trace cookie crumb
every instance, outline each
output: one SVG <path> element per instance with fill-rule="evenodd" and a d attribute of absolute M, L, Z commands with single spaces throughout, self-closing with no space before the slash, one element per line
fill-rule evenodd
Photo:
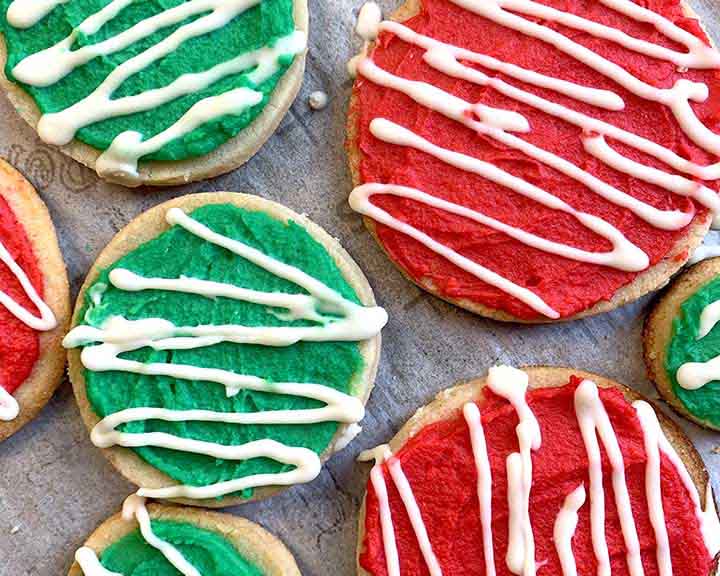
<path fill-rule="evenodd" d="M 310 108 L 317 111 L 322 110 L 327 107 L 328 103 L 328 96 L 325 92 L 321 91 L 314 91 L 309 97 L 308 101 Z"/>
<path fill-rule="evenodd" d="M 713 454 L 717 454 L 720 455 L 720 446 L 716 446 L 712 448 L 711 451 Z"/>

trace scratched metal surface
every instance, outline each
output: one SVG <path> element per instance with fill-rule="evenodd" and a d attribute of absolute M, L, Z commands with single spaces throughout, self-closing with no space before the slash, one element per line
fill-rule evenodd
<path fill-rule="evenodd" d="M 655 398 L 651 385 L 646 381 L 641 356 L 641 325 L 649 299 L 608 314 L 566 325 L 521 327 L 486 321 L 435 299 L 409 284 L 387 260 L 346 205 L 350 186 L 343 147 L 345 113 L 351 86 L 344 64 L 357 47 L 351 31 L 360 0 L 310 0 L 312 19 L 311 46 L 303 91 L 276 134 L 248 164 L 231 174 L 191 186 L 154 191 L 125 189 L 100 183 L 95 175 L 42 143 L 14 113 L 5 98 L 0 96 L 0 154 L 31 178 L 52 212 L 75 292 L 94 259 L 111 237 L 135 215 L 166 199 L 189 192 L 231 190 L 260 194 L 304 212 L 338 238 L 366 272 L 381 304 L 389 310 L 391 320 L 383 334 L 383 356 L 375 390 L 369 404 L 363 434 L 329 463 L 315 482 L 289 490 L 269 500 L 231 509 L 269 528 L 289 545 L 306 576 L 354 574 L 356 515 L 364 491 L 367 469 L 353 462 L 359 450 L 387 441 L 414 411 L 451 383 L 481 374 L 494 363 L 568 365 L 610 376 Z M 0 576 L 65 575 L 75 549 L 96 526 L 115 511 L 132 489 L 91 445 L 68 386 L 66 381 L 40 417 L 0 447 Z M 717 486 L 720 479 L 720 456 L 712 453 L 720 437 L 681 421 L 710 468 Z M 692 2 L 713 36 L 720 39 L 720 5 L 714 0 L 696 0 Z M 331 104 L 322 112 L 311 112 L 306 101 L 313 90 L 326 90 Z M 399 0 L 385 0 L 382 7 L 390 10 Z"/>

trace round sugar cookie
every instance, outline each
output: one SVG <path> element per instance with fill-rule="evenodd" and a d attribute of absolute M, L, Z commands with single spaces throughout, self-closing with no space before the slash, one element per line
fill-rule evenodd
<path fill-rule="evenodd" d="M 54 1 L 35 6 L 21 0 L 4 0 L 0 5 L 0 62 L 4 63 L 0 82 L 21 117 L 37 130 L 41 139 L 97 172 L 102 179 L 128 186 L 180 185 L 229 172 L 248 161 L 274 132 L 300 90 L 304 72 L 308 27 L 307 0 L 219 0 L 209 4 L 194 0 L 165 4 L 134 4 L 125 0 L 115 0 L 106 7 L 99 3 L 94 14 L 88 5 L 81 6 Z"/>
<path fill-rule="evenodd" d="M 83 576 L 82 562 L 86 570 L 99 564 L 111 572 L 126 576 L 144 571 L 160 576 L 178 573 L 159 549 L 151 546 L 141 532 L 141 526 L 136 514 L 146 514 L 152 525 L 153 536 L 165 545 L 169 544 L 180 557 L 203 576 L 300 576 L 300 572 L 291 553 L 279 539 L 260 526 L 241 517 L 193 508 L 155 504 L 145 505 L 131 497 L 125 504 L 123 512 L 111 517 L 96 529 L 76 555 L 77 559 L 70 568 L 69 576 Z"/>
<path fill-rule="evenodd" d="M 720 300 L 720 258 L 711 258 L 693 266 L 678 276 L 659 298 L 646 318 L 643 335 L 644 357 L 649 378 L 653 381 L 662 397 L 679 413 L 705 427 L 720 431 L 720 376 L 714 368 L 713 360 L 720 355 L 720 334 L 715 329 L 717 309 L 714 303 Z"/>
<path fill-rule="evenodd" d="M 384 310 L 376 306 L 372 290 L 357 265 L 333 238 L 305 217 L 269 200 L 244 194 L 224 192 L 185 196 L 162 204 L 137 217 L 110 242 L 91 269 L 78 297 L 72 330 L 64 341 L 69 350 L 69 371 L 81 412 L 95 442 L 124 477 L 139 486 L 141 495 L 215 507 L 272 495 L 280 486 L 310 481 L 320 473 L 321 463 L 357 435 L 377 369 L 380 347 L 380 331 L 388 319 Z"/>
<path fill-rule="evenodd" d="M 6 439 L 35 417 L 48 401 L 63 378 L 65 358 L 61 343 L 70 321 L 70 303 L 68 279 L 53 225 L 46 207 L 30 183 L 10 165 L 0 159 L 0 442 Z"/>
<path fill-rule="evenodd" d="M 562 1 L 514 3 L 511 15 L 497 3 L 470 3 L 457 0 L 409 0 L 380 27 L 375 41 L 370 9 L 360 30 L 366 39 L 366 50 L 351 63 L 357 74 L 347 125 L 349 161 L 355 188 L 349 200 L 385 252 L 407 278 L 438 297 L 481 315 L 504 321 L 543 322 L 574 319 L 611 310 L 665 285 L 701 241 L 718 206 L 714 180 L 717 135 L 698 145 L 659 100 L 664 87 L 688 80 L 708 86 L 710 95 L 720 90 L 719 57 L 690 7 L 678 0 L 640 9 L 630 0 L 619 2 L 614 10 L 599 1 L 577 13 Z M 639 49 L 662 53 L 663 61 L 589 33 L 590 23 L 603 25 L 600 36 L 620 31 L 642 42 Z M 715 97 L 692 102 L 692 110 L 709 131 L 720 134 Z M 692 63 L 664 49 L 671 47 L 660 31 L 637 20 L 648 19 L 689 45 L 698 56 Z M 582 62 L 597 56 L 617 64 L 609 78 Z M 514 29 L 530 22 L 527 36 Z M 569 38 L 569 53 L 559 49 Z M 698 69 L 701 60 L 709 67 Z"/>
<path fill-rule="evenodd" d="M 681 430 L 626 386 L 591 373 L 565 368 L 536 367 L 521 369 L 495 367 L 483 378 L 459 384 L 440 393 L 435 400 L 415 413 L 388 444 L 372 451 L 377 459 L 370 476 L 359 525 L 358 574 L 421 573 L 428 564 L 448 575 L 487 574 L 493 565 L 498 573 L 517 573 L 532 565 L 554 574 L 593 572 L 607 558 L 608 570 L 622 572 L 628 563 L 654 574 L 659 560 L 671 573 L 704 576 L 710 574 L 720 533 L 711 488 L 703 462 Z M 631 522 L 639 544 L 639 555 L 627 555 L 618 512 L 633 511 L 623 518 L 629 538 Z M 606 540 L 593 542 L 590 508 L 600 505 L 607 513 L 596 520 L 603 523 Z M 669 557 L 654 544 L 669 537 Z M 599 467 L 589 464 L 588 454 L 603 454 Z M 649 510 L 665 521 L 655 529 L 649 518 Z M 611 470 L 616 470 L 616 494 L 609 490 Z M 531 479 L 527 503 L 522 478 Z M 647 486 L 661 485 L 661 493 L 645 490 Z M 383 526 L 396 537 L 383 536 Z M 398 570 L 388 568 L 396 557 Z M 514 528 L 509 531 L 510 507 Z"/>

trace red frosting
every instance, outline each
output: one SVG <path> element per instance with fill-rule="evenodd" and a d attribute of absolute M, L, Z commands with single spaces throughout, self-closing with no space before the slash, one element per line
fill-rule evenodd
<path fill-rule="evenodd" d="M 448 165 L 421 152 L 381 142 L 368 131 L 371 119 L 381 116 L 409 128 L 438 145 L 484 159 L 555 194 L 574 207 L 605 218 L 648 254 L 652 265 L 662 259 L 685 231 L 667 232 L 655 228 L 552 169 L 413 102 L 409 97 L 360 78 L 356 85 L 361 181 L 408 185 L 468 207 L 541 236 L 590 251 L 610 250 L 609 243 L 593 234 L 572 217 L 547 208 L 512 191 Z M 618 93 L 627 104 L 623 112 L 606 111 L 506 77 L 511 84 L 653 140 L 696 162 L 710 163 L 716 160 L 688 140 L 667 108 L 639 98 L 579 62 L 544 43 L 495 24 L 454 5 L 448 0 L 422 0 L 423 12 L 405 23 L 417 32 L 559 78 Z M 637 275 L 574 261 L 536 250 L 475 222 L 408 200 L 387 196 L 374 196 L 372 202 L 476 262 L 535 292 L 563 317 L 577 313 L 611 297 Z M 466 100 L 522 112 L 530 121 L 532 132 L 521 137 L 564 158 L 626 192 L 657 207 L 691 211 L 692 201 L 616 172 L 588 155 L 582 147 L 580 130 L 489 89 L 447 77 L 422 61 L 423 50 L 384 32 L 372 56 L 377 65 L 400 76 L 429 82 Z M 538 313 L 514 298 L 468 274 L 405 235 L 378 224 L 378 237 L 394 261 L 416 280 L 430 280 L 443 296 L 477 302 L 524 319 L 538 318 Z M 613 61 L 655 87 L 669 87 L 680 77 L 707 83 L 711 96 L 704 104 L 692 104 L 699 118 L 712 130 L 720 133 L 720 74 L 715 71 L 690 71 L 681 75 L 673 64 L 651 59 L 602 40 L 547 22 L 543 22 Z M 683 51 L 649 25 L 635 22 L 591 0 L 542 0 L 547 4 L 620 29 L 634 36 Z M 641 3 L 707 41 L 697 21 L 683 16 L 678 0 L 646 0 Z M 668 171 L 668 166 L 609 139 L 609 143 L 625 156 Z M 504 76 L 484 69 L 489 75 Z"/>
<path fill-rule="evenodd" d="M 29 376 L 39 356 L 39 337 L 35 331 L 13 316 L 4 306 L 0 305 L 0 386 L 11 392 L 17 389 Z M 39 295 L 43 296 L 43 277 L 26 232 L 4 198 L 0 195 L 0 240 L 19 266 L 25 271 Z M 38 314 L 36 309 L 15 277 L 4 263 L 0 262 L 0 289 L 26 309 Z"/>
<path fill-rule="evenodd" d="M 425 427 L 397 453 L 417 500 L 434 550 L 444 574 L 455 576 L 485 574 L 475 467 L 468 429 L 462 416 Z M 528 402 L 539 422 L 542 434 L 542 448 L 533 454 L 533 480 L 530 510 L 536 545 L 536 558 L 539 574 L 558 575 L 562 573 L 553 542 L 554 523 L 566 497 L 582 483 L 589 489 L 588 461 L 574 410 L 573 397 L 579 379 L 574 378 L 567 387 L 530 391 Z M 645 455 L 642 431 L 634 410 L 617 389 L 599 391 L 619 441 L 625 462 L 627 482 L 641 547 L 646 576 L 658 575 L 654 534 L 649 518 L 645 487 Z M 510 576 L 505 561 L 508 530 L 506 459 L 509 454 L 518 450 L 516 413 L 509 403 L 487 391 L 481 410 L 493 478 L 492 523 L 497 576 Z M 663 499 L 674 573 L 683 576 L 707 576 L 712 562 L 704 543 L 691 498 L 670 461 L 663 455 L 661 467 Z M 401 574 L 420 576 L 428 573 L 404 506 L 386 468 L 385 474 L 400 558 Z M 367 499 L 366 534 L 360 564 L 373 576 L 387 575 L 376 495 L 369 484 Z M 613 576 L 628 575 L 625 548 L 614 500 L 609 463 L 603 452 L 604 482 L 606 501 L 606 531 Z M 580 510 L 573 548 L 579 574 L 596 574 L 596 563 L 590 537 L 589 498 Z"/>

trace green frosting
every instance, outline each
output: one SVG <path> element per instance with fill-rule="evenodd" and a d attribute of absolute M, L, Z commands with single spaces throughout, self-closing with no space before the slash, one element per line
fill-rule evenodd
<path fill-rule="evenodd" d="M 263 110 L 279 80 L 294 59 L 288 56 L 281 64 L 279 72 L 258 87 L 249 81 L 247 72 L 229 76 L 201 91 L 177 99 L 155 109 L 97 122 L 78 131 L 76 138 L 97 149 L 106 150 L 117 135 L 124 131 L 133 130 L 140 132 L 146 140 L 172 125 L 199 100 L 237 88 L 247 87 L 264 93 L 262 102 L 239 115 L 228 115 L 207 123 L 181 138 L 174 140 L 155 153 L 146 156 L 142 160 L 178 160 L 207 154 L 248 126 Z M 243 53 L 273 44 L 278 38 L 289 35 L 295 28 L 293 17 L 293 0 L 262 0 L 260 4 L 241 14 L 223 28 L 185 42 L 176 51 L 157 61 L 129 79 L 114 93 L 113 98 L 137 94 L 151 89 L 165 86 L 184 73 L 201 72 Z M 74 0 L 58 6 L 45 18 L 28 29 L 17 29 L 7 24 L 6 15 L 11 0 L 0 0 L 0 32 L 5 36 L 8 54 L 5 72 L 8 78 L 15 80 L 12 74 L 13 67 L 28 55 L 38 52 L 64 39 L 88 16 L 101 10 L 111 0 Z M 178 25 L 165 28 L 126 49 L 106 57 L 97 58 L 76 69 L 62 80 L 48 87 L 21 85 L 33 98 L 43 113 L 59 112 L 89 95 L 115 67 L 165 38 L 180 26 L 205 14 L 201 14 Z M 92 36 L 80 35 L 72 49 L 106 40 L 140 21 L 180 4 L 186 0 L 136 0 Z"/>
<path fill-rule="evenodd" d="M 243 557 L 229 541 L 219 534 L 190 524 L 165 521 L 152 521 L 153 532 L 161 539 L 171 544 L 204 576 L 262 576 L 260 570 Z M 127 576 L 176 576 L 181 573 L 169 563 L 161 553 L 146 542 L 138 529 L 110 545 L 101 555 L 101 564 L 108 570 Z"/>
<path fill-rule="evenodd" d="M 304 293 L 301 288 L 273 275 L 225 249 L 205 241 L 176 226 L 118 260 L 112 267 L 104 271 L 86 294 L 85 323 L 99 328 L 110 316 L 121 315 L 130 320 L 161 317 L 181 327 L 205 324 L 241 324 L 251 326 L 310 325 L 310 321 L 283 321 L 263 306 L 222 298 L 210 299 L 202 296 L 162 291 L 125 292 L 109 285 L 107 275 L 112 268 L 121 267 L 147 277 L 178 278 L 182 275 L 271 292 Z M 357 342 L 300 342 L 287 348 L 227 343 L 197 349 L 158 352 L 145 348 L 120 356 L 145 362 L 170 362 L 217 368 L 261 377 L 273 382 L 310 382 L 352 393 L 361 375 L 364 364 Z M 189 381 L 116 372 L 86 372 L 87 395 L 95 412 L 102 417 L 129 407 L 151 406 L 176 410 L 199 409 L 240 412 L 318 408 L 322 403 L 309 399 L 262 392 L 242 391 L 236 396 L 227 399 L 224 386 L 214 383 Z M 312 275 L 350 300 L 359 303 L 357 296 L 342 276 L 330 254 L 304 228 L 292 222 L 283 223 L 263 213 L 243 210 L 231 205 L 207 205 L 194 211 L 191 216 L 219 233 L 241 241 Z M 235 425 L 222 423 L 142 421 L 128 424 L 119 429 L 128 432 L 164 431 L 179 436 L 229 445 L 238 445 L 264 438 L 275 439 L 287 445 L 306 447 L 320 454 L 327 448 L 337 429 L 335 421 L 308 425 Z M 206 456 L 144 446 L 135 450 L 145 461 L 184 484 L 201 486 L 260 473 L 278 473 L 292 468 L 266 458 L 238 462 L 224 461 Z M 101 294 L 99 306 L 92 300 Z"/>
<path fill-rule="evenodd" d="M 688 411 L 698 418 L 720 427 L 720 381 L 714 381 L 696 390 L 686 390 L 679 385 L 676 374 L 681 365 L 687 362 L 705 362 L 720 355 L 720 325 L 716 325 L 709 334 L 699 340 L 696 339 L 699 327 L 700 315 L 705 307 L 715 301 L 720 300 L 720 277 L 706 284 L 681 304 L 681 314 L 673 320 L 673 333 L 667 351 L 665 365 L 674 393 Z"/>

